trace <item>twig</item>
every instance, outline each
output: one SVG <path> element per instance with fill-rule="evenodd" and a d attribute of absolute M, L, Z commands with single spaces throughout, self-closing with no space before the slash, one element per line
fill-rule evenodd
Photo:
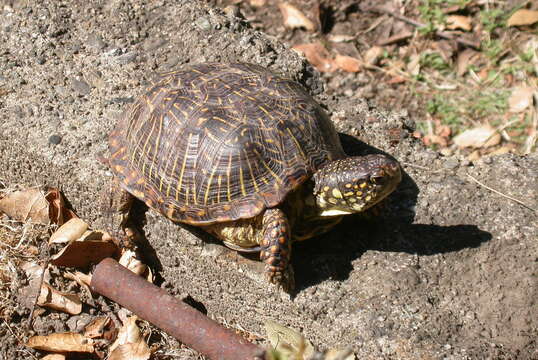
<path fill-rule="evenodd" d="M 43 285 L 45 273 L 47 270 L 49 264 L 50 258 L 50 254 L 48 251 L 48 247 L 47 249 L 47 257 L 42 271 L 40 275 L 40 279 L 37 293 L 34 300 L 34 303 L 30 312 L 27 323 L 26 327 L 27 331 L 31 329 L 32 325 L 33 315 L 39 299 L 41 293 L 41 289 Z"/>
<path fill-rule="evenodd" d="M 475 182 L 481 186 L 495 193 L 515 202 L 530 210 L 534 212 L 536 212 L 536 210 L 527 205 L 521 201 L 513 197 L 509 196 L 482 183 L 478 180 L 469 174 L 467 174 L 468 177 Z"/>
<path fill-rule="evenodd" d="M 418 28 L 422 28 L 426 26 L 425 24 L 396 13 L 390 10 L 386 9 L 382 7 L 373 7 L 371 10 L 383 13 L 391 16 L 397 19 L 412 25 Z M 443 31 L 438 30 L 434 33 L 438 36 L 449 40 L 453 40 L 463 45 L 468 46 L 479 51 L 480 47 L 480 43 L 462 38 L 453 36 L 453 34 Z"/>
<path fill-rule="evenodd" d="M 403 33 L 397 34 L 387 38 L 378 42 L 377 45 L 382 46 L 388 45 L 402 41 L 412 37 L 414 33 L 409 32 L 405 32 Z"/>

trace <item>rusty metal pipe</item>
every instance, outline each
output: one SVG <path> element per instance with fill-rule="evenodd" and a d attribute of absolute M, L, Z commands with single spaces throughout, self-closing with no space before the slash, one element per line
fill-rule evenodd
<path fill-rule="evenodd" d="M 91 285 L 92 290 L 114 301 L 163 330 L 189 347 L 215 360 L 243 360 L 262 359 L 264 352 L 261 348 L 249 342 L 237 334 L 219 324 L 190 306 L 168 294 L 162 289 L 154 285 L 122 266 L 111 258 L 106 258 L 98 264 L 92 276 Z"/>

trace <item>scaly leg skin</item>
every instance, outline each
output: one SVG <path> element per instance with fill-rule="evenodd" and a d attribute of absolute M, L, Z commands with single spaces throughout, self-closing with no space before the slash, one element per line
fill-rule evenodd
<path fill-rule="evenodd" d="M 290 263 L 291 253 L 291 229 L 289 225 L 287 217 L 281 209 L 275 208 L 265 210 L 263 221 L 263 238 L 261 242 L 261 246 L 260 259 L 266 263 L 265 269 L 266 275 L 271 283 L 281 286 L 288 292 L 294 289 L 294 274 Z"/>
<path fill-rule="evenodd" d="M 111 236 L 118 240 L 124 247 L 133 248 L 138 232 L 130 223 L 129 215 L 133 202 L 135 198 L 129 193 L 120 187 L 118 180 L 114 178 L 110 182 L 109 186 L 104 191 L 103 195 L 102 210 L 106 218 L 108 225 L 108 231 L 110 232 Z"/>

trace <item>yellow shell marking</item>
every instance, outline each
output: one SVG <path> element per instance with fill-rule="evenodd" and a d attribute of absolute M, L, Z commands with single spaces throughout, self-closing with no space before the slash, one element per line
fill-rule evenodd
<path fill-rule="evenodd" d="M 184 172 L 186 165 L 188 150 L 188 146 L 186 150 L 185 148 L 184 156 L 181 169 L 180 172 L 180 176 L 178 180 L 178 184 L 177 184 L 175 197 L 176 201 L 178 201 L 180 189 L 182 185 L 183 178 Z M 188 140 L 188 145 L 190 142 L 192 137 L 192 133 L 189 133 Z M 176 163 L 175 162 L 172 172 L 173 175 L 174 173 L 175 167 Z M 186 196 L 186 199 L 188 203 L 188 196 Z M 188 187 L 187 189 L 187 194 L 188 192 Z"/>
<path fill-rule="evenodd" d="M 256 179 L 254 175 L 252 167 L 250 162 L 248 159 L 248 157 L 246 157 L 247 159 L 247 163 L 249 170 L 250 175 L 256 192 L 260 191 L 259 190 L 259 187 L 258 187 Z M 245 152 L 246 154 L 246 150 L 244 150 Z"/>

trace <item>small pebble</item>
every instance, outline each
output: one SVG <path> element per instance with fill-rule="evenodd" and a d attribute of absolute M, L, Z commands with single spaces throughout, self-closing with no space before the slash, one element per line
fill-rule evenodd
<path fill-rule="evenodd" d="M 75 79 L 72 79 L 71 86 L 74 91 L 83 96 L 89 94 L 91 89 L 90 85 L 84 81 L 79 80 Z"/>
<path fill-rule="evenodd" d="M 50 144 L 57 145 L 61 143 L 62 138 L 58 135 L 55 134 L 50 136 L 48 141 L 49 141 Z"/>
<path fill-rule="evenodd" d="M 134 61 L 136 59 L 137 55 L 137 53 L 133 51 L 122 55 L 120 56 L 116 59 L 117 63 L 124 65 Z"/>
<path fill-rule="evenodd" d="M 110 101 L 110 103 L 114 103 L 123 104 L 132 103 L 134 102 L 134 98 L 132 97 L 115 97 L 117 98 L 112 98 Z"/>
<path fill-rule="evenodd" d="M 101 37 L 101 36 L 95 34 L 91 34 L 88 36 L 87 43 L 88 45 L 98 50 L 103 50 L 106 46 L 106 44 Z"/>
<path fill-rule="evenodd" d="M 491 164 L 493 162 L 491 157 L 489 156 L 486 156 L 482 157 L 482 162 L 485 164 Z"/>
<path fill-rule="evenodd" d="M 195 22 L 196 26 L 201 30 L 205 31 L 209 31 L 211 29 L 211 25 L 209 19 L 208 21 L 207 17 L 199 17 Z"/>
<path fill-rule="evenodd" d="M 459 163 L 458 159 L 450 158 L 448 159 L 447 159 L 443 165 L 445 168 L 446 169 L 454 169 L 458 167 Z"/>
<path fill-rule="evenodd" d="M 202 250 L 201 254 L 202 256 L 213 257 L 217 257 L 222 254 L 225 250 L 223 246 L 215 244 L 205 244 Z"/>

